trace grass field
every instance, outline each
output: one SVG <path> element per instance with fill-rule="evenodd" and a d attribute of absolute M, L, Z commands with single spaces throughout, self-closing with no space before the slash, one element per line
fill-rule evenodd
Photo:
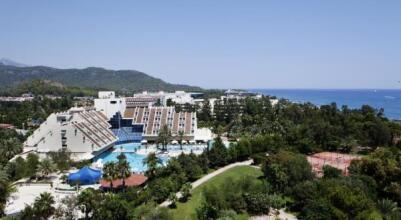
<path fill-rule="evenodd" d="M 187 220 L 197 219 L 196 216 L 196 209 L 202 204 L 203 198 L 202 193 L 205 188 L 209 186 L 218 186 L 223 184 L 225 179 L 230 178 L 234 179 L 239 179 L 245 176 L 257 178 L 262 175 L 261 170 L 248 166 L 237 166 L 239 167 L 234 167 L 218 175 L 211 179 L 207 182 L 201 185 L 192 191 L 192 195 L 189 201 L 185 203 L 177 203 L 177 208 L 171 209 L 174 219 Z M 246 219 L 249 217 L 246 215 L 239 215 L 237 219 Z"/>

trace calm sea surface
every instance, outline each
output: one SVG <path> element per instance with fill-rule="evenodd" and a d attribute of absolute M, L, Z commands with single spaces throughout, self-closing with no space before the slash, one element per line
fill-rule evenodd
<path fill-rule="evenodd" d="M 383 108 L 386 116 L 392 119 L 396 119 L 401 120 L 401 90 L 329 90 L 304 89 L 252 89 L 249 91 L 269 95 L 273 95 L 279 98 L 284 98 L 296 102 L 310 102 L 317 105 L 329 104 L 335 101 L 339 107 L 346 105 L 352 108 L 359 108 L 365 104 L 369 105 L 375 108 Z"/>

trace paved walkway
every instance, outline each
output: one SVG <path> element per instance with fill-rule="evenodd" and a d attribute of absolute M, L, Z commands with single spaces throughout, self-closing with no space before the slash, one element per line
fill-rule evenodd
<path fill-rule="evenodd" d="M 194 189 L 206 182 L 210 180 L 212 178 L 234 167 L 239 166 L 249 166 L 252 164 L 252 160 L 248 160 L 246 161 L 233 163 L 219 169 L 213 172 L 206 175 L 192 183 L 192 189 Z M 167 200 L 160 204 L 161 207 L 167 207 L 172 203 L 168 200 Z M 182 197 L 181 192 L 177 192 L 176 195 L 178 199 Z"/>

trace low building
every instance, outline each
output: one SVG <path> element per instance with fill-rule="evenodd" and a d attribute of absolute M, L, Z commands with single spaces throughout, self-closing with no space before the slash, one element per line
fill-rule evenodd
<path fill-rule="evenodd" d="M 14 125 L 10 124 L 0 123 L 0 129 L 14 129 L 15 128 Z"/>
<path fill-rule="evenodd" d="M 32 150 L 36 152 L 40 155 L 44 155 L 48 153 L 65 149 L 71 152 L 75 156 L 82 159 L 90 159 L 111 147 L 118 140 L 111 130 L 107 117 L 99 111 L 91 110 L 86 110 L 83 108 L 72 108 L 67 111 L 56 113 L 52 113 L 27 139 L 24 143 L 24 147 Z"/>
<path fill-rule="evenodd" d="M 150 96 L 148 97 L 144 96 L 142 97 L 126 97 L 125 99 L 126 105 L 128 108 L 141 107 L 146 107 L 156 105 L 156 103 L 161 102 L 159 98 Z"/>
<path fill-rule="evenodd" d="M 170 129 L 173 137 L 173 139 L 178 139 L 179 133 L 180 131 L 184 132 L 184 139 L 189 141 L 195 139 L 195 132 L 197 128 L 196 112 L 176 112 L 174 107 L 155 107 L 151 106 L 149 107 L 144 107 L 126 108 L 123 117 L 125 119 L 132 119 L 132 125 L 139 126 L 139 130 L 142 134 L 142 140 L 153 141 L 157 139 L 160 130 L 165 124 Z"/>
<path fill-rule="evenodd" d="M 128 178 L 124 179 L 125 188 L 126 187 L 135 187 L 142 186 L 147 182 L 148 178 L 142 174 L 131 174 Z M 112 185 L 109 180 L 101 179 L 100 184 L 103 189 L 110 189 L 111 185 L 115 189 L 118 189 L 123 187 L 123 180 L 121 179 L 117 179 L 112 181 Z"/>

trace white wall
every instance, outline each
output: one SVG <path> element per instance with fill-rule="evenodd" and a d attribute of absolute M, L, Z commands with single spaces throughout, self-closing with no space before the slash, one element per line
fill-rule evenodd
<path fill-rule="evenodd" d="M 83 142 L 83 138 L 84 136 L 82 132 L 81 131 L 70 124 L 71 125 L 65 126 L 66 132 L 66 136 L 67 140 L 66 145 L 67 143 L 67 149 L 71 151 L 72 152 L 83 153 L 92 152 L 92 143 L 91 143 L 89 138 L 85 137 L 85 142 Z M 76 134 L 75 130 L 77 130 Z"/>
<path fill-rule="evenodd" d="M 111 98 L 109 99 L 95 99 L 94 102 L 94 106 L 97 111 L 101 111 L 102 113 L 106 115 L 107 118 L 110 118 L 118 112 L 124 113 L 126 107 L 126 103 L 124 98 Z"/>
<path fill-rule="evenodd" d="M 28 137 L 24 145 L 31 146 L 37 146 L 38 150 L 47 151 L 57 149 L 57 146 L 61 146 L 61 135 L 60 126 L 58 122 L 57 123 L 57 118 L 56 114 L 53 113 L 48 117 L 46 121 L 41 124 L 39 128 L 34 131 L 32 135 Z"/>
<path fill-rule="evenodd" d="M 213 139 L 212 135 L 212 131 L 208 128 L 199 128 L 201 129 L 196 129 L 195 132 L 195 138 L 194 136 L 195 141 L 202 141 L 206 142 Z"/>
<path fill-rule="evenodd" d="M 115 98 L 115 92 L 113 91 L 99 91 L 98 94 L 98 98 L 102 99 Z"/>

